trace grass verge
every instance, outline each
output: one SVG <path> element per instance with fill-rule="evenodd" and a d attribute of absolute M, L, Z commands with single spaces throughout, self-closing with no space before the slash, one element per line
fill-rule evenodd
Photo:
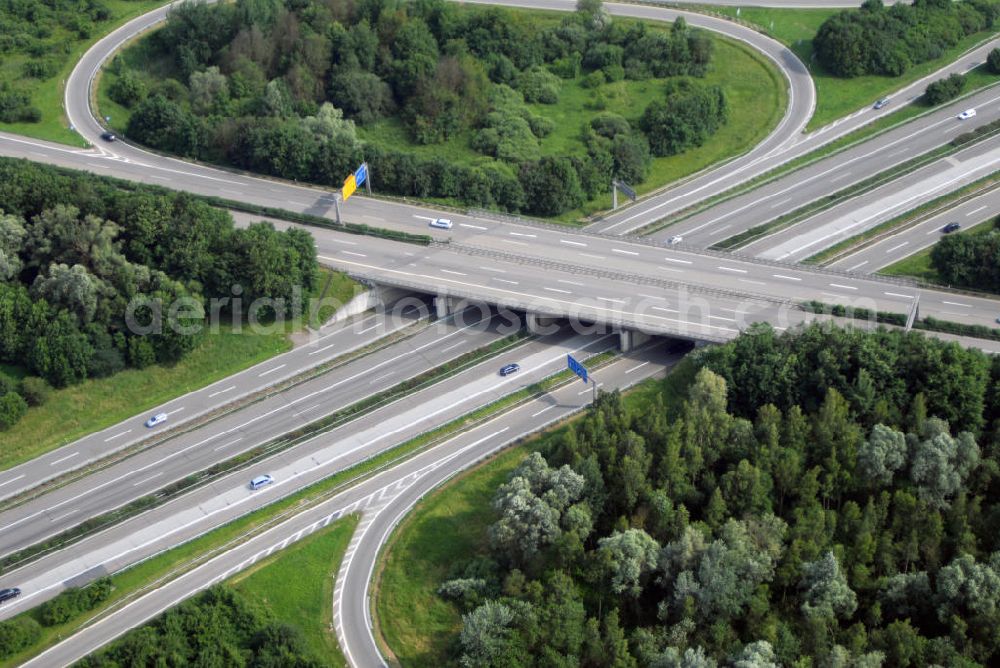
<path fill-rule="evenodd" d="M 564 370 L 529 388 L 525 388 L 433 430 L 429 431 L 275 502 L 111 576 L 114 589 L 109 599 L 98 608 L 55 627 L 44 627 L 39 641 L 23 651 L 0 662 L 0 668 L 13 668 L 104 616 L 126 605 L 152 589 L 180 576 L 215 556 L 244 542 L 295 514 L 329 499 L 343 490 L 420 452 L 443 442 L 455 435 L 488 420 L 528 399 L 572 380 L 575 376 Z M 588 368 L 594 370 L 613 358 L 614 353 L 602 353 L 585 360 Z M 37 608 L 21 614 L 27 616 L 37 614 Z"/>
<path fill-rule="evenodd" d="M 293 544 L 243 573 L 238 574 L 226 584 L 246 597 L 270 610 L 276 619 L 299 629 L 306 644 L 315 656 L 331 667 L 347 666 L 332 627 L 332 604 L 334 581 L 350 540 L 359 521 L 357 514 L 340 520 Z"/>
<path fill-rule="evenodd" d="M 449 664 L 447 651 L 461 627 L 461 616 L 458 608 L 435 594 L 439 585 L 474 556 L 487 553 L 486 529 L 495 518 L 491 503 L 494 492 L 524 457 L 553 443 L 566 431 L 566 424 L 549 430 L 522 444 L 506 450 L 476 467 L 454 478 L 419 502 L 393 533 L 380 555 L 376 566 L 373 600 L 377 629 L 376 635 L 401 665 L 411 668 L 434 668 Z M 694 376 L 689 370 L 679 377 L 674 370 L 667 381 L 644 381 L 625 394 L 626 405 L 637 411 L 647 409 L 659 395 L 669 398 L 683 395 L 682 385 Z"/>

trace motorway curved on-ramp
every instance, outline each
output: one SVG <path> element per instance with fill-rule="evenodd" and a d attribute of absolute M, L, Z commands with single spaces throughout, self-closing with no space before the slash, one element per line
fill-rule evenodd
<path fill-rule="evenodd" d="M 711 168 L 697 178 L 681 187 L 699 193 L 698 185 L 710 175 L 714 181 L 730 178 L 733 185 L 745 177 L 744 171 L 757 160 L 769 154 L 798 137 L 813 113 L 816 96 L 812 79 L 806 67 L 791 50 L 773 39 L 745 26 L 725 19 L 656 6 L 606 3 L 606 7 L 613 15 L 672 22 L 681 15 L 691 25 L 717 32 L 748 45 L 774 63 L 785 77 L 788 87 L 789 104 L 781 121 L 767 138 L 747 153 L 716 168 Z M 175 3 L 171 3 L 128 22 L 94 44 L 82 57 L 70 75 L 66 86 L 64 104 L 70 124 L 102 157 L 129 162 L 139 167 L 155 166 L 168 171 L 172 170 L 224 182 L 231 178 L 230 172 L 159 155 L 125 142 L 105 143 L 99 137 L 105 129 L 94 115 L 91 104 L 93 82 L 103 64 L 127 41 L 161 23 Z M 566 11 L 575 10 L 575 0 L 536 0 L 529 2 L 514 0 L 466 0 L 474 3 Z M 658 195 L 646 201 L 655 201 Z"/>

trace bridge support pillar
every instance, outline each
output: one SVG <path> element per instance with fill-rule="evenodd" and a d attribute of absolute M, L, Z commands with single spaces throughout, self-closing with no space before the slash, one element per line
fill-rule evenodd
<path fill-rule="evenodd" d="M 456 301 L 451 297 L 443 295 L 439 295 L 434 298 L 437 319 L 444 318 L 454 313 Z"/>
<path fill-rule="evenodd" d="M 526 312 L 526 328 L 529 334 L 536 335 L 543 335 L 552 334 L 559 330 L 555 323 L 555 318 L 544 316 L 530 312 Z"/>
<path fill-rule="evenodd" d="M 626 353 L 630 352 L 650 340 L 651 336 L 647 333 L 636 330 L 623 329 L 619 331 L 620 342 L 619 344 L 621 352 Z"/>

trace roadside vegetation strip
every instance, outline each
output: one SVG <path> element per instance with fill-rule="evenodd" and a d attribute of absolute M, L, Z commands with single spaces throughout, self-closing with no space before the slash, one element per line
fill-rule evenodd
<path fill-rule="evenodd" d="M 575 380 L 576 376 L 566 369 L 549 377 L 409 440 L 261 508 L 250 512 L 202 535 L 110 575 L 112 591 L 105 601 L 91 611 L 82 611 L 58 625 L 43 628 L 40 638 L 29 647 L 5 659 L 0 658 L 0 668 L 13 668 L 89 625 L 129 604 L 145 594 L 183 575 L 218 555 L 236 547 L 295 515 L 319 504 L 371 477 L 395 466 L 423 451 L 432 448 L 525 402 Z M 598 370 L 617 359 L 617 352 L 605 352 L 582 359 L 590 371 Z M 38 619 L 40 606 L 16 616 L 13 620 Z"/>
<path fill-rule="evenodd" d="M 386 656 L 409 668 L 435 668 L 448 664 L 446 653 L 452 635 L 461 628 L 461 615 L 458 608 L 437 595 L 439 585 L 454 574 L 453 567 L 484 551 L 487 527 L 495 518 L 491 502 L 496 489 L 524 457 L 555 443 L 575 417 L 498 454 L 454 477 L 425 496 L 396 527 L 379 553 L 370 587 L 376 640 Z M 695 372 L 686 357 L 670 373 L 665 381 L 646 380 L 625 393 L 625 401 L 637 411 L 647 410 L 654 406 L 656 395 L 663 393 L 664 398 L 683 397 Z"/>
<path fill-rule="evenodd" d="M 851 199 L 869 192 L 929 165 L 944 157 L 951 155 L 998 134 L 1000 130 L 993 130 L 988 133 L 982 134 L 959 146 L 949 143 L 891 167 L 870 177 L 834 193 L 817 199 L 802 207 L 764 223 L 722 240 L 709 248 L 717 250 L 732 250 L 741 248 L 753 242 L 787 228 Z"/>
<path fill-rule="evenodd" d="M 21 567 L 45 555 L 65 547 L 141 513 L 164 504 L 182 494 L 278 453 L 292 448 L 317 436 L 337 428 L 361 416 L 446 379 L 496 355 L 527 342 L 526 334 L 520 332 L 470 352 L 383 391 L 367 397 L 329 415 L 256 446 L 235 456 L 173 482 L 153 493 L 136 499 L 120 507 L 89 519 L 67 530 L 33 545 L 0 558 L 0 573 Z"/>
<path fill-rule="evenodd" d="M 877 273 L 890 276 L 911 277 L 928 284 L 940 286 L 947 286 L 946 281 L 942 279 L 937 268 L 931 263 L 931 254 L 936 245 L 936 243 L 881 269 Z M 994 221 L 988 219 L 969 228 L 953 233 L 960 235 L 975 235 L 988 234 L 996 229 Z"/>
<path fill-rule="evenodd" d="M 925 203 L 892 219 L 835 244 L 803 260 L 802 264 L 810 264 L 825 266 L 861 250 L 890 236 L 922 222 L 969 200 L 995 190 L 1000 184 L 1000 172 L 996 172 L 970 184 Z"/>
<path fill-rule="evenodd" d="M 901 327 L 905 326 L 907 319 L 907 314 L 875 311 L 836 304 L 829 304 L 813 300 L 802 304 L 802 308 L 806 311 L 817 314 L 834 316 Z M 993 341 L 1000 341 L 1000 328 L 993 328 L 981 325 L 970 325 L 937 319 L 931 316 L 915 319 L 912 329 L 964 336 Z"/>

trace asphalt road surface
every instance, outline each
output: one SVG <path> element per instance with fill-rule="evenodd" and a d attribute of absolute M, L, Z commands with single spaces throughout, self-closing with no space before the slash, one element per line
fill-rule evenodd
<path fill-rule="evenodd" d="M 309 334 L 309 338 L 289 352 L 282 354 L 202 388 L 193 390 L 149 410 L 79 439 L 0 473 L 0 501 L 35 487 L 46 481 L 100 460 L 113 453 L 148 439 L 160 439 L 183 425 L 307 371 L 374 342 L 380 337 L 414 324 L 421 312 L 415 308 L 406 308 L 392 318 L 375 315 L 331 324 Z M 149 416 L 166 412 L 168 420 L 152 428 L 146 428 L 145 423 Z"/>
<path fill-rule="evenodd" d="M 932 246 L 943 236 L 943 228 L 950 223 L 958 223 L 963 230 L 994 218 L 1000 213 L 1000 192 L 995 190 L 966 200 L 959 204 L 924 218 L 918 223 L 887 235 L 864 247 L 829 264 L 830 267 L 858 272 L 875 272 L 908 256 Z"/>
<path fill-rule="evenodd" d="M 24 593 L 19 599 L 0 608 L 0 617 L 7 617 L 38 604 L 67 587 L 113 572 L 167 548 L 172 547 L 395 446 L 452 421 L 565 368 L 567 353 L 583 358 L 614 347 L 615 337 L 607 335 L 580 335 L 562 332 L 544 339 L 535 340 L 399 400 L 234 473 L 226 475 L 150 511 L 29 564 L 0 576 L 0 586 L 19 586 Z M 248 480 L 264 472 L 274 476 L 274 484 L 256 491 L 248 490 Z M 522 371 L 505 377 L 498 375 L 499 366 L 514 361 L 521 363 Z"/>
<path fill-rule="evenodd" d="M 845 201 L 795 224 L 742 247 L 741 252 L 765 259 L 800 262 L 822 250 L 893 219 L 921 205 L 989 176 L 1000 168 L 1000 138 L 985 141 L 934 162 L 863 194 Z"/>
<path fill-rule="evenodd" d="M 0 556 L 16 552 L 134 500 L 153 493 L 189 475 L 274 440 L 305 425 L 393 387 L 416 376 L 508 335 L 500 318 L 481 320 L 480 311 L 474 309 L 429 325 L 412 336 L 348 362 L 318 376 L 279 391 L 187 429 L 177 431 L 139 453 L 45 493 L 0 513 Z"/>
<path fill-rule="evenodd" d="M 779 217 L 876 175 L 897 164 L 905 162 L 946 144 L 958 135 L 1000 118 L 1000 89 L 991 89 L 917 119 L 862 143 L 821 160 L 737 197 L 725 201 L 667 227 L 651 236 L 661 240 L 680 234 L 685 244 L 706 247 Z M 978 112 L 976 117 L 967 121 L 958 120 L 957 113 L 974 106 Z M 987 140 L 975 148 L 997 148 L 997 140 Z M 901 187 L 892 182 L 879 192 L 879 196 Z M 951 166 L 944 159 L 940 164 Z"/>
<path fill-rule="evenodd" d="M 190 596 L 248 567 L 278 550 L 347 514 L 367 509 L 386 508 L 399 497 L 404 506 L 412 496 L 400 497 L 405 491 L 408 495 L 426 493 L 452 475 L 524 436 L 577 411 L 589 401 L 589 389 L 582 393 L 578 384 L 574 383 L 525 404 L 469 431 L 461 434 L 341 493 L 320 505 L 295 515 L 244 544 L 227 551 L 180 577 L 164 584 L 67 639 L 45 653 L 25 663 L 24 667 L 55 668 L 69 665 Z M 676 361 L 677 355 L 663 353 L 661 347 L 657 350 L 642 350 L 597 372 L 597 377 L 606 389 L 627 386 L 646 378 L 661 374 Z M 356 555 L 351 562 L 361 568 L 363 561 Z M 355 638 L 349 646 L 348 652 L 359 646 Z"/>

